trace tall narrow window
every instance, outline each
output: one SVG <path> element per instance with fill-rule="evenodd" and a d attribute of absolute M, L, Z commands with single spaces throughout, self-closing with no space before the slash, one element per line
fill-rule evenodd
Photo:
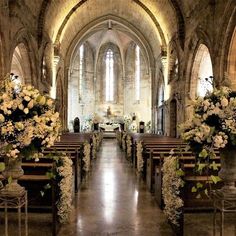
<path fill-rule="evenodd" d="M 79 102 L 81 102 L 82 96 L 82 91 L 83 75 L 83 71 L 84 67 L 83 69 L 84 63 L 84 45 L 82 44 L 79 49 Z"/>
<path fill-rule="evenodd" d="M 141 100 L 140 99 L 140 49 L 138 45 L 136 45 L 135 52 L 135 96 L 137 101 Z"/>
<path fill-rule="evenodd" d="M 114 99 L 114 55 L 112 50 L 110 49 L 109 49 L 106 54 L 106 101 L 113 101 Z"/>

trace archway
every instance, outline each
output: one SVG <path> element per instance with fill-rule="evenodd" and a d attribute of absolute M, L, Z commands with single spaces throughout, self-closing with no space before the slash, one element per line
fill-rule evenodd
<path fill-rule="evenodd" d="M 31 84 L 33 83 L 32 78 L 32 70 L 29 56 L 28 51 L 24 43 L 21 43 L 17 45 L 15 49 L 12 57 L 11 68 L 11 73 L 19 77 L 16 78 L 22 83 L 25 84 Z"/>
<path fill-rule="evenodd" d="M 203 96 L 205 95 L 207 91 L 211 91 L 213 88 L 213 84 L 212 86 L 213 80 L 213 74 L 212 63 L 210 53 L 208 49 L 205 44 L 200 44 L 195 55 L 195 57 L 193 63 L 191 75 L 190 93 L 190 97 L 193 99 L 197 96 Z"/>
<path fill-rule="evenodd" d="M 95 116 L 102 122 L 120 123 L 125 115 L 135 114 L 137 118 L 142 120 L 146 123 L 151 120 L 151 87 L 152 75 L 150 72 L 150 60 L 143 42 L 139 41 L 134 32 L 127 32 L 127 27 L 121 25 L 114 21 L 109 20 L 101 22 L 96 30 L 91 34 L 90 30 L 81 37 L 72 51 L 70 61 L 68 79 L 68 126 L 71 131 L 72 127 L 72 122 L 75 117 L 80 117 L 82 125 Z M 112 71 L 114 83 L 113 98 L 109 102 L 106 98 L 106 71 L 108 66 L 106 62 L 106 55 L 109 50 L 112 56 L 112 60 L 114 64 Z M 139 67 L 135 62 L 137 55 L 137 47 L 139 50 Z M 108 106 L 111 110 L 110 117 L 105 116 Z M 140 89 L 139 98 L 137 98 L 137 90 Z M 140 80 L 135 79 L 137 74 L 139 74 Z M 140 73 L 136 73 L 136 68 L 139 68 Z"/>
<path fill-rule="evenodd" d="M 232 88 L 233 89 L 235 90 L 236 88 L 236 26 L 235 28 L 232 37 L 230 45 L 229 53 L 228 55 L 227 72 L 228 76 L 231 82 Z"/>

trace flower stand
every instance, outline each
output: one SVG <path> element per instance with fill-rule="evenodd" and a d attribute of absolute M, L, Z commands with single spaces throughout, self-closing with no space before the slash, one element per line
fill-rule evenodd
<path fill-rule="evenodd" d="M 13 196 L 12 195 L 8 196 L 5 194 L 3 195 L 2 196 L 0 192 L 0 208 L 4 208 L 5 220 L 5 236 L 8 236 L 8 209 L 17 209 L 18 215 L 18 236 L 21 236 L 21 220 L 22 222 L 21 215 L 21 208 L 24 207 L 25 209 L 25 236 L 28 236 L 28 209 L 27 211 L 28 206 L 27 191 L 24 190 L 21 195 Z"/>

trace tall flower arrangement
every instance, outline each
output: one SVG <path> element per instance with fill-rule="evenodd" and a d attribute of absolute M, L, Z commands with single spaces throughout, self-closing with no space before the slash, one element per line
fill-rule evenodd
<path fill-rule="evenodd" d="M 199 158 L 205 158 L 208 156 L 214 156 L 214 148 L 224 149 L 229 148 L 236 146 L 236 92 L 231 91 L 228 87 L 222 87 L 219 89 L 214 89 L 213 92 L 209 92 L 202 98 L 200 97 L 194 101 L 194 111 L 193 118 L 184 124 L 180 126 L 181 136 L 186 142 L 188 142 L 192 150 L 197 154 Z"/>
<path fill-rule="evenodd" d="M 9 78 L 7 78 L 1 83 L 0 100 L 0 137 L 2 145 L 1 150 L 2 154 L 10 158 L 15 159 L 20 156 L 27 157 L 32 157 L 36 158 L 40 157 L 40 152 L 42 147 L 50 147 L 59 136 L 60 126 L 59 114 L 54 111 L 54 103 L 52 99 L 45 95 L 41 95 L 39 91 L 30 85 L 23 85 L 17 84 Z"/>

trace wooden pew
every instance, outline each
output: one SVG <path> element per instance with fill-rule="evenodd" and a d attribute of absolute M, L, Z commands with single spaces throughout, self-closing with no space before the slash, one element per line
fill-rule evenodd
<path fill-rule="evenodd" d="M 200 182 L 203 186 L 202 190 L 207 189 L 210 196 L 210 190 L 215 189 L 219 189 L 224 184 L 221 182 L 213 185 L 209 175 L 217 175 L 219 170 L 209 170 L 207 175 L 204 171 L 202 174 L 196 173 L 195 169 L 195 158 L 192 154 L 191 156 L 183 156 L 179 158 L 179 160 L 182 170 L 184 170 L 185 175 L 182 177 L 185 183 L 183 187 L 180 192 L 180 196 L 183 200 L 184 206 L 181 210 L 181 214 L 179 222 L 179 227 L 175 228 L 175 231 L 179 233 L 176 234 L 182 236 L 184 235 L 184 214 L 187 212 L 208 211 L 213 209 L 212 199 L 203 194 L 201 198 L 197 198 L 197 193 L 192 193 L 192 187 L 197 185 L 196 184 Z M 164 154 L 161 154 L 160 162 L 158 166 L 155 166 L 155 197 L 160 208 L 163 209 L 164 205 L 162 193 L 162 184 L 163 186 L 162 177 L 163 177 L 162 168 L 163 162 L 165 157 Z M 220 159 L 219 154 L 220 153 L 216 152 L 217 156 L 210 161 L 216 163 L 217 167 L 220 167 Z"/>

